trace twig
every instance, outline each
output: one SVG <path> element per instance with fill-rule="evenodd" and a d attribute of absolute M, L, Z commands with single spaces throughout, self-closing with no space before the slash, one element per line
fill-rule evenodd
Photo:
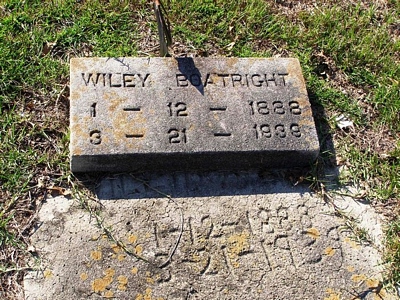
<path fill-rule="evenodd" d="M 110 240 L 111 240 L 118 246 L 127 254 L 130 256 L 132 256 L 137 259 L 145 262 L 150 264 L 154 264 L 145 258 L 129 250 L 125 245 L 125 244 L 115 238 L 111 231 L 104 226 L 103 224 L 103 220 L 101 220 L 99 216 L 95 215 L 96 220 L 98 225 L 105 233 Z"/>
<path fill-rule="evenodd" d="M 68 85 L 69 84 L 65 84 L 64 86 L 58 95 L 56 99 L 55 106 L 57 106 L 60 99 L 65 90 Z"/>
<path fill-rule="evenodd" d="M 157 267 L 162 268 L 163 268 L 167 266 L 171 261 L 174 254 L 180 242 L 181 238 L 183 234 L 184 218 L 183 210 L 179 204 L 169 195 L 155 188 L 150 186 L 147 182 L 134 176 L 134 175 L 130 174 L 133 179 L 140 182 L 148 188 L 167 198 L 168 198 L 168 200 L 172 202 L 179 208 L 180 214 L 180 220 L 181 222 L 180 227 L 180 231 L 175 243 L 174 247 L 172 248 L 166 261 L 161 264 Z"/>
<path fill-rule="evenodd" d="M 21 268 L 16 267 L 14 268 L 4 269 L 0 268 L 0 273 L 3 274 L 13 272 L 18 272 L 28 270 L 33 270 L 33 268 L 31 267 L 19 267 Z"/>
<path fill-rule="evenodd" d="M 158 31 L 160 44 L 160 56 L 162 57 L 166 56 L 170 56 L 168 52 L 168 47 L 172 44 L 172 40 L 170 28 L 170 24 L 164 7 L 161 1 L 159 0 L 153 0 L 154 10 L 157 22 Z M 165 13 L 165 18 L 164 16 Z"/>
<path fill-rule="evenodd" d="M 118 246 L 127 254 L 137 259 L 153 265 L 154 264 L 147 259 L 133 252 L 128 249 L 127 248 L 124 243 L 123 243 L 114 237 L 113 233 L 104 225 L 104 219 L 101 218 L 98 213 L 94 211 L 87 201 L 82 201 L 81 194 L 78 190 L 76 193 L 76 197 L 78 197 L 85 209 L 89 211 L 90 215 L 94 217 L 99 228 L 102 229 L 109 239 L 113 241 Z M 99 200 L 95 198 L 95 197 L 87 195 L 85 195 L 88 199 L 96 202 Z"/>

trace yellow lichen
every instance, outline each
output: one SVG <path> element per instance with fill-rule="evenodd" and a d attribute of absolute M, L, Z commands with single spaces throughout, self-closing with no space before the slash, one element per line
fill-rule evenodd
<path fill-rule="evenodd" d="M 94 235 L 91 237 L 91 241 L 97 241 L 100 237 L 100 235 Z"/>
<path fill-rule="evenodd" d="M 355 271 L 355 268 L 352 266 L 347 266 L 347 268 L 348 272 L 352 272 L 351 273 Z"/>
<path fill-rule="evenodd" d="M 155 280 L 154 279 L 150 277 L 146 277 L 146 282 L 150 284 L 154 284 L 155 282 Z"/>
<path fill-rule="evenodd" d="M 353 274 L 351 278 L 353 282 L 357 282 L 356 283 L 366 280 L 368 278 L 363 274 Z"/>
<path fill-rule="evenodd" d="M 333 289 L 329 288 L 326 291 L 327 294 L 329 294 L 329 296 L 324 298 L 324 300 L 340 300 L 340 297 L 341 293 L 336 293 Z"/>
<path fill-rule="evenodd" d="M 95 292 L 101 292 L 105 290 L 111 283 L 112 282 L 112 278 L 96 278 L 92 283 L 92 290 Z"/>
<path fill-rule="evenodd" d="M 80 279 L 83 281 L 87 280 L 88 278 L 88 274 L 86 273 L 81 273 L 80 275 Z"/>
<path fill-rule="evenodd" d="M 105 270 L 104 273 L 106 277 L 113 277 L 115 274 L 115 270 L 111 268 L 109 268 Z"/>
<path fill-rule="evenodd" d="M 123 254 L 119 254 L 118 256 L 118 260 L 121 261 L 123 261 L 126 257 L 127 256 Z"/>
<path fill-rule="evenodd" d="M 122 250 L 120 246 L 116 244 L 112 244 L 111 247 L 114 252 L 117 253 L 121 252 L 121 250 Z"/>
<path fill-rule="evenodd" d="M 344 240 L 345 242 L 349 244 L 352 248 L 357 250 L 360 249 L 360 244 L 359 244 L 355 241 L 347 237 Z"/>
<path fill-rule="evenodd" d="M 102 252 L 99 250 L 93 250 L 90 255 L 93 260 L 98 261 L 102 259 Z"/>
<path fill-rule="evenodd" d="M 382 289 L 378 292 L 380 293 L 374 294 L 374 295 L 373 299 L 376 300 L 388 299 L 389 298 L 388 295 L 384 289 Z"/>
<path fill-rule="evenodd" d="M 311 238 L 315 239 L 317 239 L 321 236 L 320 235 L 319 231 L 315 228 L 309 228 L 307 231 L 307 236 L 308 234 Z"/>
<path fill-rule="evenodd" d="M 47 279 L 51 278 L 53 275 L 52 271 L 47 269 L 46 269 L 43 274 L 44 274 L 44 278 Z"/>
<path fill-rule="evenodd" d="M 128 282 L 128 278 L 126 276 L 122 275 L 119 275 L 117 279 L 119 284 L 118 287 L 119 290 L 126 290 L 126 286 Z"/>
<path fill-rule="evenodd" d="M 144 299 L 145 300 L 151 300 L 151 298 L 152 290 L 149 288 L 147 288 L 145 292 Z"/>
<path fill-rule="evenodd" d="M 144 294 L 139 293 L 139 294 L 136 295 L 135 300 L 151 300 L 151 298 L 152 290 L 149 288 L 147 288 Z M 157 298 L 160 300 L 161 300 L 161 298 Z"/>
<path fill-rule="evenodd" d="M 138 268 L 137 267 L 133 267 L 131 270 L 131 273 L 135 275 L 138 273 Z"/>
<path fill-rule="evenodd" d="M 133 244 L 137 241 L 138 237 L 135 235 L 130 235 L 128 238 L 129 243 Z"/>
<path fill-rule="evenodd" d="M 235 269 L 239 267 L 239 263 L 237 261 L 239 254 L 243 252 L 244 251 L 249 250 L 250 245 L 249 242 L 250 234 L 247 232 L 243 232 L 243 233 L 230 236 L 227 240 L 227 250 L 228 256 L 232 261 L 231 260 L 232 265 Z"/>
<path fill-rule="evenodd" d="M 329 296 L 324 298 L 324 300 L 340 300 L 340 294 L 330 294 Z"/>
<path fill-rule="evenodd" d="M 104 271 L 105 276 L 102 278 L 96 278 L 92 283 L 92 290 L 95 292 L 100 292 L 105 291 L 106 288 L 111 284 L 113 280 L 113 276 L 115 275 L 115 270 L 111 268 L 109 268 Z"/>
<path fill-rule="evenodd" d="M 104 293 L 104 297 L 107 298 L 113 298 L 114 297 L 114 293 L 113 292 L 109 290 L 110 291 L 107 291 Z"/>
<path fill-rule="evenodd" d="M 117 279 L 120 285 L 121 284 L 122 284 L 126 285 L 128 282 L 128 278 L 126 276 L 122 275 L 120 275 L 120 277 L 119 275 Z"/>
<path fill-rule="evenodd" d="M 366 285 L 370 288 L 375 288 L 379 286 L 380 281 L 376 279 L 370 278 L 366 280 Z"/>
<path fill-rule="evenodd" d="M 336 250 L 331 247 L 329 247 L 324 250 L 324 254 L 328 256 L 332 256 L 334 255 Z"/>
<path fill-rule="evenodd" d="M 143 246 L 141 245 L 137 245 L 135 248 L 135 254 L 140 255 L 142 254 L 143 250 Z"/>

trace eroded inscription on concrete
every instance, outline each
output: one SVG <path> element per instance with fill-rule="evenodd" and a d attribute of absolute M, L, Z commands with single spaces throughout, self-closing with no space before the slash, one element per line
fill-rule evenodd
<path fill-rule="evenodd" d="M 330 205 L 309 193 L 306 186 L 296 186 L 268 177 L 260 177 L 258 172 L 201 172 L 167 172 L 157 175 L 153 173 L 139 178 L 124 174 L 106 177 L 100 182 L 97 193 L 101 206 L 102 230 L 92 214 L 75 206 L 65 198 L 47 199 L 39 215 L 41 225 L 30 239 L 42 259 L 39 267 L 30 271 L 24 282 L 26 299 L 227 299 L 352 299 L 356 297 L 366 299 L 392 299 L 380 286 L 381 279 L 379 272 L 381 264 L 378 251 L 370 245 L 361 245 L 352 239 Z"/>
<path fill-rule="evenodd" d="M 71 132 L 71 168 L 74 172 L 97 171 L 128 171 L 144 169 L 188 169 L 278 167 L 304 166 L 311 163 L 318 153 L 319 145 L 300 65 L 297 59 L 175 58 L 79 58 L 71 60 L 71 114 L 70 118 Z"/>

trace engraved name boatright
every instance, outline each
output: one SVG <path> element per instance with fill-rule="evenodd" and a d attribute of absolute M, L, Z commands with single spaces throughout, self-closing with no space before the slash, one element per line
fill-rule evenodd
<path fill-rule="evenodd" d="M 71 60 L 71 104 L 70 108 L 71 144 L 71 168 L 73 172 L 107 171 L 112 172 L 157 169 L 241 169 L 263 167 L 292 167 L 309 165 L 318 156 L 319 144 L 299 60 L 291 58 L 277 59 L 259 58 L 75 58 Z"/>

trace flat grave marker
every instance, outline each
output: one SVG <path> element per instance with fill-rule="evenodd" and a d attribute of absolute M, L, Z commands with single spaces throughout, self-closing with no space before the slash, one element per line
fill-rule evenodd
<path fill-rule="evenodd" d="M 71 168 L 73 172 L 105 171 L 110 172 L 158 169 L 237 169 L 263 167 L 292 167 L 309 165 L 318 156 L 319 144 L 311 109 L 299 61 L 292 58 L 75 58 L 71 62 L 70 124 L 71 128 Z"/>

